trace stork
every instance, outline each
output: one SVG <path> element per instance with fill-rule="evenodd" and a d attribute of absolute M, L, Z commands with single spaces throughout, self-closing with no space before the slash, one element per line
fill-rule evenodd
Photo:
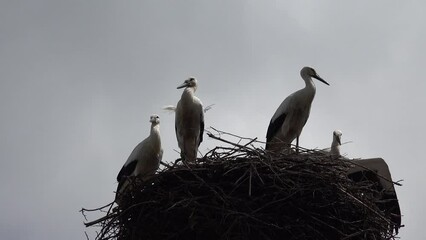
<path fill-rule="evenodd" d="M 337 130 L 333 131 L 333 139 L 330 150 L 329 154 L 332 156 L 339 156 L 341 155 L 340 152 L 341 141 L 342 133 L 340 130 Z"/>
<path fill-rule="evenodd" d="M 203 141 L 204 123 L 204 112 L 202 102 L 194 94 L 198 87 L 197 81 L 194 77 L 190 77 L 177 87 L 177 89 L 185 88 L 178 103 L 175 110 L 175 128 L 178 145 L 181 150 L 181 158 L 187 162 L 195 162 L 197 155 L 199 145 Z"/>
<path fill-rule="evenodd" d="M 151 128 L 150 135 L 136 146 L 121 169 L 117 176 L 117 181 L 119 182 L 116 193 L 116 200 L 117 204 L 120 204 L 121 197 L 126 190 L 129 183 L 129 177 L 138 177 L 145 181 L 154 175 L 160 164 L 162 158 L 163 152 L 161 145 L 160 130 L 160 123 L 159 116 L 154 114 L 150 116 Z"/>
<path fill-rule="evenodd" d="M 313 68 L 309 67 L 303 67 L 300 74 L 305 83 L 305 88 L 298 90 L 287 97 L 278 108 L 272 118 L 269 125 L 266 136 L 267 140 L 265 150 L 280 151 L 283 147 L 288 149 L 292 141 L 296 138 L 296 150 L 298 153 L 299 143 L 299 137 L 309 117 L 311 105 L 316 92 L 316 88 L 313 82 L 312 77 L 328 85 L 330 85 L 319 76 Z"/>
<path fill-rule="evenodd" d="M 331 156 L 339 158 L 343 158 L 343 156 L 341 156 L 340 150 L 340 146 L 342 145 L 341 141 L 342 133 L 340 130 L 337 130 L 333 131 L 333 139 L 331 145 L 331 147 L 320 150 L 320 152 L 321 152 L 329 156 Z"/>

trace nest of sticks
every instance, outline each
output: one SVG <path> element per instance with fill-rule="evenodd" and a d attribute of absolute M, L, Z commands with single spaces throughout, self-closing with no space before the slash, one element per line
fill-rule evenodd
<path fill-rule="evenodd" d="M 326 155 L 323 151 L 302 149 L 299 154 L 270 154 L 253 146 L 254 139 L 242 144 L 243 139 L 235 143 L 223 140 L 219 135 L 208 135 L 228 143 L 231 147 L 216 147 L 195 163 L 188 164 L 178 161 L 172 165 L 167 165 L 154 177 L 144 182 L 138 179 L 132 180 L 132 190 L 123 196 L 121 205 L 112 209 L 112 204 L 96 210 L 100 211 L 108 208 L 105 218 L 96 223 L 102 228 L 95 239 L 115 239 L 119 240 L 150 239 L 303 239 L 395 239 L 393 231 L 388 229 L 392 224 L 388 213 L 379 209 L 376 203 L 381 197 L 381 193 L 372 187 L 373 183 L 367 181 L 355 182 L 349 179 L 346 173 L 349 167 L 349 162 Z M 82 209 L 83 213 L 90 210 Z"/>

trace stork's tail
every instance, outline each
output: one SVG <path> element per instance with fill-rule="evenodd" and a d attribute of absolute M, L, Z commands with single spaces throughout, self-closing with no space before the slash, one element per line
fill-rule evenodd
<path fill-rule="evenodd" d="M 115 199 L 115 203 L 116 201 L 117 205 L 120 205 L 122 198 L 122 197 L 129 186 L 129 177 L 124 177 L 124 178 L 120 180 L 118 184 Z"/>

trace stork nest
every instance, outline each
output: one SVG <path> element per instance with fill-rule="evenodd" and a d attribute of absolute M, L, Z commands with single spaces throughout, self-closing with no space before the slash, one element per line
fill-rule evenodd
<path fill-rule="evenodd" d="M 141 239 L 302 239 L 394 239 L 395 235 L 389 228 L 392 224 L 388 213 L 379 209 L 377 204 L 383 193 L 376 190 L 369 181 L 355 182 L 349 179 L 346 173 L 351 163 L 326 155 L 322 151 L 302 149 L 300 154 L 270 154 L 251 145 L 254 140 L 246 144 L 230 143 L 232 147 L 216 147 L 195 163 L 189 164 L 178 161 L 173 165 L 168 165 L 152 178 L 144 182 L 138 179 L 132 180 L 132 190 L 123 196 L 121 205 L 111 211 L 111 204 L 106 217 L 99 223 L 101 230 L 95 238 L 99 240 L 108 239 L 126 240 Z"/>

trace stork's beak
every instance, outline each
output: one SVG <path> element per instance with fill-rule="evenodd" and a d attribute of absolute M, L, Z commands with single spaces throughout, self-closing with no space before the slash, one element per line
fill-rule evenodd
<path fill-rule="evenodd" d="M 340 136 L 336 136 L 336 139 L 339 145 L 341 145 L 341 137 Z"/>
<path fill-rule="evenodd" d="M 189 82 L 185 81 L 185 82 L 178 86 L 177 89 L 182 89 L 180 88 L 188 87 L 189 86 Z"/>
<path fill-rule="evenodd" d="M 312 77 L 322 82 L 327 85 L 329 85 L 329 83 L 328 83 L 318 75 L 316 75 Z"/>

